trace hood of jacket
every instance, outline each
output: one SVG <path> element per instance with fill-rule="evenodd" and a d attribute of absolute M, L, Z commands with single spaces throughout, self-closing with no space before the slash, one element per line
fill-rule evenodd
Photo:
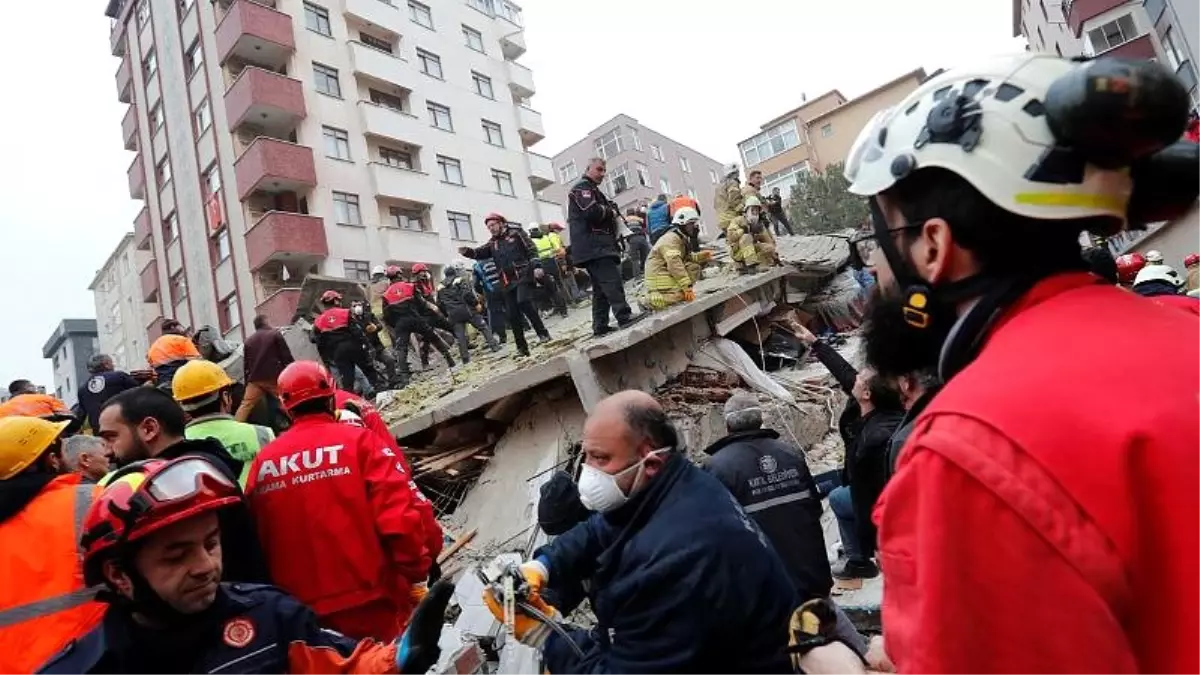
<path fill-rule="evenodd" d="M 767 439 L 774 440 L 779 438 L 779 433 L 772 429 L 763 429 L 759 429 L 732 433 L 708 446 L 703 452 L 707 455 L 713 455 L 725 448 L 738 443 L 763 439 Z"/>

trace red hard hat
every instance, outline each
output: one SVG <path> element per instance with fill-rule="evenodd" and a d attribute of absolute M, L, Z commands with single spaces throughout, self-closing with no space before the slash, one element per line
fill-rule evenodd
<path fill-rule="evenodd" d="M 484 220 L 485 225 L 489 223 L 494 220 L 498 220 L 503 223 L 507 222 L 507 219 L 501 214 L 496 212 L 492 212 L 487 215 Z"/>
<path fill-rule="evenodd" d="M 335 388 L 331 375 L 323 365 L 314 361 L 295 361 L 284 369 L 278 377 L 278 386 L 280 402 L 285 411 L 290 411 L 296 406 L 306 401 L 333 396 Z"/>
<path fill-rule="evenodd" d="M 84 551 L 84 572 L 86 585 L 104 584 L 101 562 L 119 549 L 169 525 L 240 502 L 242 498 L 239 490 L 232 480 L 208 459 L 193 455 L 170 460 L 150 460 L 133 464 L 119 471 L 93 502 L 84 520 L 80 544 Z"/>
<path fill-rule="evenodd" d="M 402 274 L 402 270 L 399 266 L 393 265 L 389 265 L 386 269 L 385 276 L 390 279 L 399 278 Z"/>
<path fill-rule="evenodd" d="M 1116 263 L 1119 281 L 1125 284 L 1132 284 L 1138 273 L 1146 264 L 1146 259 L 1141 253 L 1131 253 L 1129 254 L 1124 254 L 1116 258 Z"/>
<path fill-rule="evenodd" d="M 320 297 L 320 301 L 324 304 L 330 304 L 343 298 L 342 294 L 335 290 L 326 290 Z"/>
<path fill-rule="evenodd" d="M 549 230 L 553 232 L 559 232 L 564 229 L 561 223 L 553 222 L 548 225 Z"/>
<path fill-rule="evenodd" d="M 423 263 L 417 263 L 412 266 L 411 271 L 413 274 L 417 274 L 428 271 L 428 267 Z"/>
<path fill-rule="evenodd" d="M 1190 268 L 1200 263 L 1200 254 L 1193 253 L 1188 255 L 1184 259 L 1184 264 L 1185 268 Z"/>

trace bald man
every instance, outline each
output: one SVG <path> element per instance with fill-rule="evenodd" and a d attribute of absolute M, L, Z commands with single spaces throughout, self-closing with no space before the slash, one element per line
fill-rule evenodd
<path fill-rule="evenodd" d="M 584 425 L 582 444 L 585 461 L 579 481 L 580 500 L 594 515 L 544 547 L 520 568 L 533 589 L 591 579 L 593 604 L 598 624 L 592 631 L 573 630 L 570 637 L 585 655 L 579 657 L 563 636 L 547 631 L 538 622 L 517 621 L 516 634 L 521 642 L 542 650 L 546 666 L 551 673 L 682 672 L 791 672 L 786 652 L 787 624 L 797 599 L 784 565 L 757 526 L 743 512 L 729 492 L 717 480 L 691 463 L 682 453 L 676 433 L 658 402 L 641 391 L 622 391 L 598 403 Z M 493 598 L 489 604 L 500 619 L 502 611 Z"/>

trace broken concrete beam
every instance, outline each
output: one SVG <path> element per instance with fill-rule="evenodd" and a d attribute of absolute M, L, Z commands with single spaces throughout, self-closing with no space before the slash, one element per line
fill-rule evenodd
<path fill-rule="evenodd" d="M 594 369 L 591 361 L 578 352 L 566 355 L 566 360 L 571 378 L 574 384 L 580 401 L 585 411 L 590 412 L 609 392 L 601 385 Z"/>
<path fill-rule="evenodd" d="M 497 422 L 507 425 L 511 423 L 529 403 L 530 395 L 528 391 L 523 391 L 505 397 L 497 401 L 486 410 L 484 418 L 490 421 Z"/>
<path fill-rule="evenodd" d="M 746 303 L 739 309 L 717 322 L 715 331 L 718 336 L 725 337 L 736 328 L 747 321 L 751 319 L 764 314 L 769 311 L 769 307 L 758 301 L 754 301 Z"/>
<path fill-rule="evenodd" d="M 438 429 L 432 443 L 434 447 L 449 449 L 458 448 L 470 443 L 479 442 L 487 437 L 487 421 L 482 418 L 465 418 L 445 424 Z"/>

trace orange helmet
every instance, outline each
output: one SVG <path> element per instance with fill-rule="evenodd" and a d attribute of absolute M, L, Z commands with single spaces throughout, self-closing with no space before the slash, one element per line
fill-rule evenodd
<path fill-rule="evenodd" d="M 80 544 L 84 551 L 84 581 L 89 585 L 104 583 L 101 562 L 124 547 L 168 525 L 240 502 L 242 498 L 239 490 L 232 480 L 208 459 L 193 455 L 170 460 L 150 460 L 133 464 L 120 470 L 96 498 L 86 514 Z"/>
<path fill-rule="evenodd" d="M 342 294 L 335 290 L 326 290 L 320 297 L 320 302 L 323 304 L 330 305 L 343 299 Z"/>
<path fill-rule="evenodd" d="M 280 374 L 278 380 L 279 397 L 284 410 L 289 412 L 296 406 L 304 402 L 321 398 L 333 397 L 335 389 L 331 375 L 323 365 L 314 361 L 296 361 L 285 368 Z"/>
<path fill-rule="evenodd" d="M 1119 281 L 1123 284 L 1129 285 L 1133 283 L 1138 273 L 1146 264 L 1146 259 L 1141 253 L 1124 254 L 1116 258 L 1116 262 Z"/>

